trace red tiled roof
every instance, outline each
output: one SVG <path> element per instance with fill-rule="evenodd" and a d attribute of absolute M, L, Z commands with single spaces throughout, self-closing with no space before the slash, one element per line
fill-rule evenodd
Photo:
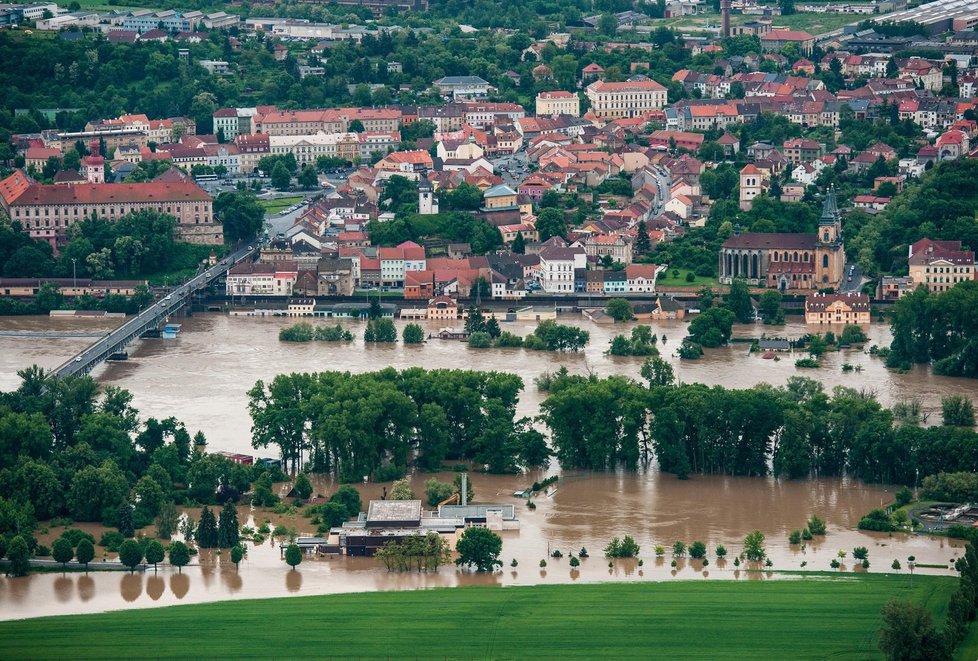
<path fill-rule="evenodd" d="M 29 188 L 32 183 L 26 174 L 20 170 L 15 170 L 13 174 L 0 181 L 0 193 L 6 205 L 9 205 Z"/>
<path fill-rule="evenodd" d="M 592 89 L 598 92 L 643 91 L 665 91 L 665 87 L 653 80 L 641 80 L 643 81 L 621 82 L 617 82 L 597 81 L 588 86 L 588 89 Z"/>
<path fill-rule="evenodd" d="M 813 35 L 804 31 L 788 30 L 772 30 L 772 31 L 760 37 L 762 41 L 805 41 L 813 39 Z"/>
<path fill-rule="evenodd" d="M 193 182 L 150 182 L 148 183 L 98 184 L 84 184 L 68 186 L 32 184 L 18 196 L 11 204 L 19 206 L 24 205 L 63 205 L 153 202 L 178 202 L 195 201 L 210 202 L 212 197 Z"/>
<path fill-rule="evenodd" d="M 742 233 L 728 238 L 723 244 L 723 248 L 764 249 L 813 250 L 817 242 L 817 234 L 787 233 Z"/>

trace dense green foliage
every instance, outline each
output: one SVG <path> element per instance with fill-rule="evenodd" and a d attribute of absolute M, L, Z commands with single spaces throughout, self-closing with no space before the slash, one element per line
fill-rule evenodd
<path fill-rule="evenodd" d="M 626 535 L 621 539 L 614 537 L 604 550 L 606 556 L 610 558 L 629 558 L 637 556 L 641 548 L 630 535 Z"/>
<path fill-rule="evenodd" d="M 502 564 L 499 557 L 502 547 L 502 539 L 498 534 L 487 528 L 473 526 L 465 529 L 456 544 L 456 549 L 458 556 L 455 562 L 458 566 L 471 567 L 480 572 L 491 571 Z"/>
<path fill-rule="evenodd" d="M 448 541 L 437 533 L 430 532 L 424 535 L 420 534 L 406 537 L 400 541 L 390 541 L 377 551 L 375 558 L 381 561 L 388 571 L 436 571 L 442 565 L 450 561 L 451 549 Z"/>
<path fill-rule="evenodd" d="M 397 245 L 405 241 L 423 242 L 426 237 L 436 236 L 452 242 L 464 242 L 470 244 L 474 253 L 483 254 L 502 248 L 501 235 L 493 226 L 474 215 L 463 211 L 453 211 L 430 215 L 422 215 L 415 213 L 400 214 L 393 220 L 383 222 L 371 221 L 367 227 L 372 243 L 381 246 Z"/>
<path fill-rule="evenodd" d="M 68 230 L 68 243 L 60 252 L 56 262 L 49 257 L 42 259 L 34 254 L 45 250 L 38 245 L 18 248 L 10 257 L 4 266 L 5 275 L 12 277 L 70 277 L 104 279 L 148 277 L 158 273 L 195 269 L 199 263 L 210 254 L 212 247 L 181 243 L 176 240 L 176 220 L 173 216 L 149 210 L 130 213 L 113 222 L 100 216 L 74 223 Z M 24 253 L 34 255 L 28 263 Z"/>
<path fill-rule="evenodd" d="M 649 326 L 639 325 L 632 329 L 630 337 L 623 335 L 617 335 L 612 339 L 608 353 L 614 356 L 656 356 L 660 353 L 656 347 L 657 338 Z"/>
<path fill-rule="evenodd" d="M 912 484 L 916 474 L 930 475 L 945 471 L 971 470 L 978 443 L 978 434 L 968 429 L 946 426 L 925 428 L 906 424 L 894 426 L 894 416 L 870 394 L 838 386 L 829 396 L 817 381 L 793 376 L 785 387 L 760 386 L 739 390 L 695 384 L 647 389 L 621 376 L 604 379 L 562 374 L 547 379 L 548 398 L 542 405 L 542 418 L 550 429 L 554 450 L 564 468 L 599 469 L 622 465 L 630 469 L 655 457 L 663 471 L 685 477 L 692 473 L 714 473 L 740 475 L 766 475 L 771 464 L 775 475 L 792 478 L 850 474 L 869 481 Z"/>
<path fill-rule="evenodd" d="M 924 499 L 962 503 L 978 501 L 978 474 L 970 471 L 961 471 L 946 473 L 942 472 L 935 475 L 928 475 L 923 479 L 921 495 Z"/>
<path fill-rule="evenodd" d="M 978 161 L 971 159 L 957 159 L 943 162 L 925 175 L 918 186 L 911 186 L 892 200 L 882 212 L 872 217 L 856 212 L 848 214 L 845 225 L 847 253 L 864 269 L 873 274 L 884 272 L 906 272 L 909 245 L 923 238 L 938 240 L 960 240 L 965 249 L 978 250 L 978 226 L 975 222 L 975 212 L 978 207 Z"/>
<path fill-rule="evenodd" d="M 36 367 L 19 372 L 23 383 L 16 391 L 0 393 L 0 517 L 0 536 L 5 542 L 19 535 L 31 554 L 38 546 L 32 534 L 39 520 L 68 516 L 77 521 L 96 522 L 118 527 L 118 531 L 106 531 L 98 542 L 106 551 L 134 553 L 126 538 L 157 520 L 160 537 L 166 539 L 177 526 L 176 503 L 224 503 L 220 532 L 214 516 L 207 507 L 202 514 L 197 538 L 202 547 L 233 546 L 239 536 L 233 503 L 257 480 L 269 477 L 263 465 L 245 466 L 191 448 L 207 442 L 200 433 L 193 440 L 183 425 L 174 419 L 140 421 L 129 393 L 113 386 L 102 389 L 89 377 L 54 378 Z M 94 559 L 94 537 L 77 529 L 66 529 L 62 537 L 70 543 L 82 564 Z M 139 551 L 148 553 L 145 537 L 140 532 Z M 61 542 L 54 546 L 61 556 L 67 551 Z"/>
<path fill-rule="evenodd" d="M 766 581 L 678 581 L 651 583 L 516 586 L 326 595 L 269 600 L 245 600 L 142 610 L 136 619 L 127 611 L 0 622 L 0 656 L 7 658 L 64 658 L 65 645 L 83 647 L 88 655 L 103 658 L 118 656 L 153 638 L 155 656 L 184 658 L 190 648 L 197 657 L 274 656 L 287 649 L 293 656 L 321 656 L 322 641 L 308 635 L 325 621 L 345 620 L 330 636 L 330 655 L 371 659 L 409 656 L 429 647 L 448 628 L 467 631 L 465 657 L 501 657 L 500 632 L 505 632 L 505 646 L 524 658 L 647 658 L 651 649 L 668 658 L 698 657 L 732 659 L 783 658 L 787 649 L 795 659 L 844 658 L 876 659 L 881 606 L 895 597 L 926 605 L 941 624 L 958 581 L 949 577 L 915 576 L 911 586 L 905 576 L 849 573 L 812 580 Z M 716 617 L 709 636 L 703 636 L 702 614 L 727 612 L 736 603 L 736 617 Z M 436 610 L 442 614 L 435 619 L 416 616 Z M 241 636 L 240 631 L 262 631 L 261 637 Z M 191 634 L 202 629 L 218 633 L 202 637 Z M 771 626 L 771 613 L 778 613 L 779 627 Z M 667 627 L 653 625 L 660 617 L 671 624 Z M 582 626 L 581 612 L 587 611 L 587 626 Z"/>
<path fill-rule="evenodd" d="M 736 317 L 735 313 L 726 308 L 710 308 L 702 312 L 691 321 L 687 330 L 691 341 L 708 348 L 715 348 L 727 343 L 731 337 L 733 323 Z"/>
<path fill-rule="evenodd" d="M 978 378 L 978 335 L 973 331 L 978 325 L 978 281 L 965 281 L 942 293 L 930 294 L 924 286 L 899 299 L 893 309 L 892 318 L 893 337 L 887 362 L 888 367 L 909 368 L 912 363 L 933 363 L 934 371 L 941 375 Z"/>
<path fill-rule="evenodd" d="M 280 329 L 279 334 L 279 340 L 289 342 L 308 342 L 312 341 L 339 342 L 350 342 L 355 338 L 350 331 L 344 329 L 338 324 L 331 326 L 314 326 L 307 322 L 300 322 L 292 326 Z"/>
<path fill-rule="evenodd" d="M 540 434 L 531 428 L 528 419 L 515 420 L 515 408 L 523 383 L 518 376 L 502 373 L 411 368 L 400 372 L 392 369 L 357 375 L 337 372 L 281 375 L 268 384 L 259 381 L 249 393 L 254 447 L 264 447 L 271 443 L 279 445 L 283 459 L 299 467 L 305 458 L 314 471 L 335 471 L 343 480 L 358 480 L 386 465 L 405 466 L 411 461 L 426 469 L 438 468 L 445 459 L 472 459 L 495 472 L 509 472 L 540 463 Z"/>

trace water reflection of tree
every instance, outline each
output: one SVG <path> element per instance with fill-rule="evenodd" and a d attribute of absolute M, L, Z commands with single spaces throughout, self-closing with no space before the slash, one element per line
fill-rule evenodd
<path fill-rule="evenodd" d="M 294 570 L 286 573 L 286 589 L 290 592 L 296 592 L 300 590 L 302 583 L 302 573 Z"/>
<path fill-rule="evenodd" d="M 147 577 L 146 592 L 150 598 L 155 601 L 159 600 L 165 590 L 165 580 L 160 576 L 155 575 Z"/>
<path fill-rule="evenodd" d="M 122 576 L 120 583 L 120 591 L 124 600 L 128 602 L 134 602 L 142 595 L 142 574 L 129 573 Z"/>
<path fill-rule="evenodd" d="M 78 576 L 77 588 L 80 599 L 84 602 L 91 600 L 94 597 L 96 584 L 93 578 L 87 575 Z"/>
<path fill-rule="evenodd" d="M 200 567 L 201 575 L 203 579 L 205 586 L 210 586 L 214 578 L 215 569 L 217 562 L 217 558 L 212 549 L 200 550 L 198 558 Z"/>
<path fill-rule="evenodd" d="M 224 570 L 221 574 L 222 581 L 223 581 L 231 593 L 235 593 L 241 590 L 243 583 L 241 576 L 239 573 L 232 571 Z"/>
<path fill-rule="evenodd" d="M 53 585 L 54 589 L 55 597 L 58 602 L 65 603 L 72 599 L 75 585 L 73 580 L 65 576 L 61 576 L 56 578 Z"/>
<path fill-rule="evenodd" d="M 170 586 L 171 592 L 175 595 L 177 599 L 182 599 L 188 593 L 190 585 L 190 579 L 188 574 L 179 573 L 170 575 Z"/>

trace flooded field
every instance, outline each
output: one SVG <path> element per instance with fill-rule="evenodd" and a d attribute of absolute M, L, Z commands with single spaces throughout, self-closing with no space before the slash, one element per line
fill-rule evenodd
<path fill-rule="evenodd" d="M 448 565 L 433 573 L 390 573 L 371 558 L 306 558 L 294 572 L 282 561 L 278 542 L 271 539 L 261 546 L 248 545 L 248 555 L 236 572 L 227 552 L 203 551 L 181 574 L 169 568 L 138 574 L 116 572 L 35 574 L 23 579 L 0 578 L 0 619 L 7 619 L 232 599 L 477 585 L 516 585 L 577 582 L 693 580 L 779 580 L 784 575 L 759 567 L 749 572 L 732 564 L 746 532 L 759 528 L 765 535 L 774 570 L 830 571 L 829 564 L 841 549 L 851 557 L 854 546 L 867 546 L 872 571 L 890 571 L 892 560 L 899 559 L 909 582 L 906 558 L 914 554 L 918 564 L 947 565 L 963 552 L 959 544 L 942 539 L 854 531 L 859 516 L 891 497 L 882 486 L 835 480 L 777 481 L 772 479 L 699 476 L 685 482 L 659 473 L 565 473 L 550 496 L 537 498 L 535 511 L 510 494 L 540 477 L 473 475 L 476 502 L 515 503 L 521 530 L 503 532 L 502 569 L 492 574 L 476 574 Z M 255 511 L 249 517 L 243 507 L 239 514 L 242 524 L 256 527 L 266 520 L 306 534 L 315 531 L 308 518 Z M 803 547 L 786 543 L 789 531 L 802 526 L 811 512 L 816 512 L 829 523 L 827 536 Z M 612 537 L 631 534 L 641 546 L 642 567 L 637 560 L 615 560 L 611 568 L 601 552 Z M 685 558 L 672 567 L 671 546 L 676 541 L 702 541 L 708 545 L 708 565 Z M 569 567 L 567 554 L 585 547 L 590 555 L 575 571 Z M 359 485 L 364 500 L 380 497 L 380 485 Z M 714 553 L 717 543 L 728 547 L 728 559 L 719 561 Z M 413 476 L 414 491 L 421 495 L 426 474 Z M 951 569 L 917 568 L 916 573 L 951 574 Z M 318 482 L 316 490 L 330 493 L 337 485 Z M 850 558 L 839 571 L 861 571 Z M 665 556 L 656 559 L 655 544 L 666 546 Z M 562 560 L 548 557 L 554 549 L 564 553 Z M 547 559 L 547 568 L 538 567 L 541 559 Z M 437 477 L 449 481 L 450 473 Z"/>

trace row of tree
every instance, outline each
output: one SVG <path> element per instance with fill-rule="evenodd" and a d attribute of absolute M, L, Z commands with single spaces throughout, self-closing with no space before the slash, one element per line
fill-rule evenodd
<path fill-rule="evenodd" d="M 253 423 L 253 447 L 279 446 L 282 458 L 297 470 L 306 460 L 314 472 L 337 472 L 344 481 L 358 479 L 389 466 L 405 468 L 409 462 L 426 469 L 439 468 L 445 459 L 474 460 L 494 472 L 511 472 L 524 467 L 545 465 L 549 454 L 543 436 L 531 427 L 529 419 L 515 419 L 515 408 L 524 383 L 517 375 L 489 372 L 411 368 L 400 372 L 392 369 L 356 375 L 338 372 L 279 375 L 267 384 L 260 381 L 249 392 L 249 408 Z"/>
<path fill-rule="evenodd" d="M 978 452 L 978 435 L 971 428 L 954 426 L 920 427 L 914 424 L 895 424 L 894 414 L 880 404 L 872 393 L 837 386 L 829 395 L 818 381 L 794 376 L 785 387 L 776 388 L 765 384 L 743 390 L 698 384 L 642 386 L 624 377 L 595 378 L 559 373 L 547 381 L 549 396 L 542 405 L 542 418 L 550 430 L 552 447 L 563 468 L 586 469 L 635 468 L 656 459 L 661 469 L 684 478 L 693 473 L 765 476 L 772 468 L 775 475 L 791 478 L 850 474 L 868 481 L 912 484 L 917 474 L 930 475 L 945 471 L 973 470 Z M 651 358 L 647 375 L 668 385 L 670 376 L 655 369 Z"/>

